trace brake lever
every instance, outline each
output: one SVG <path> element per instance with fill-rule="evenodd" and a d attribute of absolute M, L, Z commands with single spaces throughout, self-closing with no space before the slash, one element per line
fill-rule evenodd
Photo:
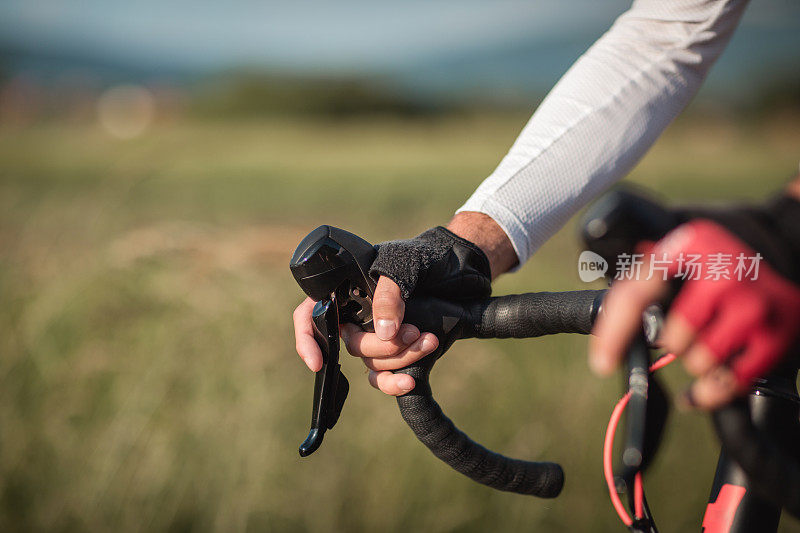
<path fill-rule="evenodd" d="M 628 487 L 632 487 L 632 482 L 636 473 L 640 470 L 644 460 L 645 437 L 647 418 L 647 409 L 649 382 L 649 367 L 650 361 L 649 350 L 643 333 L 639 332 L 629 348 L 627 360 L 627 387 L 630 397 L 627 408 L 628 413 L 626 437 L 622 455 L 623 470 L 618 474 Z"/>
<path fill-rule="evenodd" d="M 320 226 L 307 235 L 298 246 L 290 260 L 290 269 L 297 282 L 306 294 L 316 302 L 312 312 L 313 334 L 322 354 L 323 364 L 321 369 L 316 372 L 314 390 L 311 425 L 308 435 L 299 448 L 300 457 L 305 457 L 317 450 L 322 442 L 326 431 L 334 427 L 342 411 L 349 389 L 349 384 L 341 369 L 339 362 L 339 325 L 346 322 L 354 323 L 368 331 L 372 331 L 372 301 L 375 285 L 368 273 L 376 252 L 371 244 L 352 233 L 330 226 Z"/>
<path fill-rule="evenodd" d="M 349 384 L 341 369 L 339 362 L 339 315 L 335 291 L 329 299 L 321 300 L 315 304 L 312 315 L 314 337 L 322 352 L 323 366 L 315 375 L 314 397 L 310 431 L 304 442 L 300 446 L 299 451 L 300 457 L 306 457 L 318 449 L 322 442 L 326 430 L 333 428 L 340 415 L 349 390 Z"/>

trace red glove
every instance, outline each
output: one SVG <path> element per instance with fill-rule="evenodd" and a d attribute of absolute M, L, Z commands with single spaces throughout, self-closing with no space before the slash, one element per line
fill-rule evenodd
<path fill-rule="evenodd" d="M 652 250 L 657 263 L 664 259 L 668 262 L 667 275 L 685 278 L 685 282 L 673 302 L 669 312 L 682 316 L 697 333 L 695 341 L 703 344 L 720 363 L 726 363 L 732 371 L 740 387 L 747 388 L 754 379 L 764 375 L 779 362 L 791 347 L 800 330 L 800 287 L 781 276 L 752 249 L 717 223 L 702 219 L 697 219 L 681 225 L 656 244 Z M 703 268 L 693 269 L 692 265 L 698 263 Z"/>

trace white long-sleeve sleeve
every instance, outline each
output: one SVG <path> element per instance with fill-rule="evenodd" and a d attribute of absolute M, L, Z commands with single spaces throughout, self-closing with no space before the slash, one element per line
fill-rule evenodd
<path fill-rule="evenodd" d="M 745 9 L 748 0 L 637 0 L 591 48 L 566 73 L 538 108 L 502 162 L 458 211 L 477 211 L 491 216 L 508 234 L 522 264 L 579 209 L 608 186 L 628 173 L 672 120 L 681 112 L 698 90 L 711 66 L 727 44 Z"/>

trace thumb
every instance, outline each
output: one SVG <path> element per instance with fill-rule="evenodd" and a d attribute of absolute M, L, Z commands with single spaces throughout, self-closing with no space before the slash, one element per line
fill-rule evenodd
<path fill-rule="evenodd" d="M 393 281 L 385 276 L 381 276 L 377 283 L 373 300 L 373 316 L 375 333 L 382 340 L 390 340 L 395 336 L 398 331 L 404 315 L 405 305 L 401 295 L 399 286 Z"/>

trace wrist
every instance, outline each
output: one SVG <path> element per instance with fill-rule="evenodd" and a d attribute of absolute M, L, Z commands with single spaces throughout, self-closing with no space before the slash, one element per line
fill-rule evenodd
<path fill-rule="evenodd" d="M 457 214 L 452 218 L 447 227 L 453 233 L 471 242 L 480 248 L 489 259 L 492 280 L 518 264 L 518 258 L 511 242 L 504 230 L 488 215 L 477 212 L 464 211 Z"/>

